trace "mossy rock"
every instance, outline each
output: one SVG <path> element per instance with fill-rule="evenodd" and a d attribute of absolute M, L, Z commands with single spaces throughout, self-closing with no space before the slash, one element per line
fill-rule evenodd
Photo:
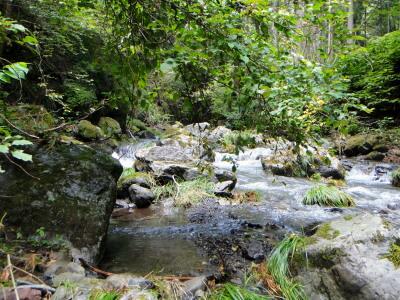
<path fill-rule="evenodd" d="M 382 153 L 377 151 L 373 151 L 371 152 L 365 157 L 367 161 L 368 160 L 377 161 L 381 161 L 385 158 L 385 154 Z"/>
<path fill-rule="evenodd" d="M 390 150 L 388 146 L 384 144 L 378 144 L 373 147 L 373 151 L 376 151 L 382 153 L 386 153 Z"/>
<path fill-rule="evenodd" d="M 98 125 L 102 130 L 108 137 L 114 136 L 120 134 L 122 132 L 120 124 L 115 120 L 113 118 L 107 117 L 102 117 L 99 122 Z"/>
<path fill-rule="evenodd" d="M 400 168 L 399 168 L 393 172 L 392 175 L 392 185 L 396 187 L 400 187 Z"/>
<path fill-rule="evenodd" d="M 148 174 L 143 172 L 136 172 L 132 169 L 126 169 L 119 179 L 117 185 L 117 197 L 120 199 L 124 199 L 129 197 L 129 187 L 134 184 L 147 188 L 149 188 L 152 186 L 151 179 L 151 175 Z"/>
<path fill-rule="evenodd" d="M 52 114 L 47 111 L 43 106 L 37 105 L 25 104 L 20 105 L 8 107 L 5 114 L 9 121 L 13 123 L 17 127 L 29 133 L 33 134 L 37 134 L 51 128 L 55 126 L 56 122 Z M 2 121 L 0 117 L 0 125 L 2 124 L 3 120 Z"/>
<path fill-rule="evenodd" d="M 348 139 L 345 146 L 344 153 L 345 155 L 350 157 L 352 156 L 363 155 L 367 154 L 373 150 L 374 146 L 380 144 L 381 140 L 379 136 L 373 135 L 358 135 L 352 137 Z"/>
<path fill-rule="evenodd" d="M 72 243 L 75 248 L 85 250 L 83 258 L 95 262 L 102 254 L 110 218 L 116 199 L 116 182 L 122 172 L 122 168 L 119 162 L 106 153 L 81 145 L 56 144 L 51 147 L 48 145 L 32 146 L 30 152 L 34 158 L 33 162 L 19 162 L 26 172 L 4 159 L 0 161 L 6 172 L 0 176 L 0 195 L 13 195 L 5 201 L 0 201 L 0 212 L 8 212 L 5 221 L 7 226 L 20 228 L 21 232 L 25 236 L 33 235 L 38 228 L 44 227 L 50 238 L 59 235 Z"/>
<path fill-rule="evenodd" d="M 62 135 L 59 137 L 59 141 L 62 143 L 72 145 L 70 144 L 76 145 L 80 145 L 84 144 L 84 143 L 78 140 L 73 137 L 64 135 Z"/>
<path fill-rule="evenodd" d="M 83 138 L 87 140 L 95 140 L 104 137 L 104 134 L 102 130 L 98 127 L 94 125 L 89 121 L 85 120 L 83 120 L 79 122 L 78 127 L 78 134 Z"/>
<path fill-rule="evenodd" d="M 146 124 L 142 121 L 138 119 L 132 118 L 130 120 L 129 118 L 128 125 L 130 129 L 131 125 L 133 127 L 135 127 L 141 130 L 147 130 L 148 128 Z"/>

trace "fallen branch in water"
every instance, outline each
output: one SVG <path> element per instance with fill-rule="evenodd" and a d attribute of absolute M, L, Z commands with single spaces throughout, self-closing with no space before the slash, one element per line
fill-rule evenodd
<path fill-rule="evenodd" d="M 79 260 L 82 266 L 86 269 L 100 275 L 107 277 L 113 275 L 115 274 L 113 273 L 101 270 L 92 266 L 85 261 L 84 259 L 80 258 L 79 259 Z"/>
<path fill-rule="evenodd" d="M 159 279 L 167 281 L 175 281 L 184 282 L 192 279 L 196 277 L 185 276 L 181 276 L 167 275 L 165 276 L 156 276 L 157 279 Z"/>

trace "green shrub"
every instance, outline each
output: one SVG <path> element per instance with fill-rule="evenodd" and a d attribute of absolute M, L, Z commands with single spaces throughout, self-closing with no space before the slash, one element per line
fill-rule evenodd
<path fill-rule="evenodd" d="M 344 72 L 350 79 L 350 88 L 352 92 L 355 92 L 355 96 L 361 99 L 364 105 L 365 103 L 370 108 L 374 108 L 379 111 L 388 111 L 396 113 L 396 108 L 400 103 L 400 86 L 398 83 L 400 79 L 400 31 L 396 31 L 371 41 L 366 48 L 359 48 L 351 54 L 346 57 L 342 63 Z"/>
<path fill-rule="evenodd" d="M 225 151 L 229 153 L 237 153 L 245 147 L 251 148 L 255 148 L 257 145 L 255 138 L 255 134 L 249 131 L 236 131 L 229 134 L 224 135 L 222 139 L 222 145 Z"/>
<path fill-rule="evenodd" d="M 308 205 L 313 205 L 317 204 L 321 206 L 344 207 L 356 206 L 352 197 L 346 193 L 333 186 L 328 186 L 320 185 L 312 188 L 308 190 L 303 200 L 303 204 Z"/>
<path fill-rule="evenodd" d="M 83 83 L 77 80 L 73 80 L 67 79 L 64 84 L 66 101 L 65 102 L 72 111 L 79 109 L 89 108 L 93 106 L 97 102 L 97 98 L 94 85 L 90 84 Z"/>

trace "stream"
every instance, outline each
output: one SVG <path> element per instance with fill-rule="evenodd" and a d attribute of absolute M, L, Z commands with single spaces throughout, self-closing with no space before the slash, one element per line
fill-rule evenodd
<path fill-rule="evenodd" d="M 173 207 L 169 201 L 140 210 L 134 208 L 132 213 L 111 221 L 106 253 L 101 267 L 110 272 L 130 272 L 143 275 L 153 272 L 160 274 L 189 275 L 195 276 L 215 272 L 218 266 L 215 262 L 219 255 L 212 248 L 221 248 L 228 256 L 232 248 L 239 247 L 246 253 L 252 253 L 261 247 L 261 252 L 270 248 L 264 241 L 280 239 L 288 231 L 301 232 L 319 223 L 333 219 L 342 215 L 365 211 L 377 214 L 383 214 L 395 224 L 399 226 L 400 198 L 399 190 L 390 185 L 390 172 L 394 169 L 394 165 L 351 159 L 341 161 L 348 170 L 346 178 L 347 186 L 342 188 L 355 198 L 357 207 L 344 209 L 302 205 L 302 199 L 307 190 L 316 183 L 306 179 L 267 175 L 262 168 L 259 157 L 271 155 L 272 149 L 258 148 L 246 151 L 237 156 L 216 152 L 215 168 L 231 170 L 231 163 L 224 161 L 226 155 L 233 157 L 238 163 L 237 173 L 238 181 L 236 189 L 240 191 L 258 191 L 261 195 L 261 201 L 257 204 L 223 205 L 207 202 L 187 211 Z M 136 144 L 122 146 L 113 156 L 119 159 L 124 167 L 132 166 L 135 153 L 138 149 L 152 145 L 155 141 L 143 140 Z M 233 265 L 243 263 L 244 258 L 236 256 Z"/>

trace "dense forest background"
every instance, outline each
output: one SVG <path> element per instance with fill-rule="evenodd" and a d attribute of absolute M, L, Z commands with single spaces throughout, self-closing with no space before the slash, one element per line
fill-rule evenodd
<path fill-rule="evenodd" d="M 151 125 L 176 120 L 186 123 L 206 121 L 216 124 L 222 122 L 235 129 L 250 128 L 276 136 L 283 136 L 300 143 L 307 139 L 336 130 L 346 133 L 356 133 L 368 127 L 380 128 L 395 125 L 398 120 L 400 92 L 400 4 L 398 0 L 360 1 L 337 0 L 321 1 L 177 1 L 78 0 L 62 1 L 43 0 L 39 1 L 3 0 L 1 4 L 1 106 L 2 115 L 10 119 L 17 109 L 12 107 L 25 103 L 44 106 L 55 118 L 47 128 L 38 128 L 41 134 L 53 133 L 52 129 L 85 118 L 97 120 L 104 114 L 114 117 L 124 126 L 136 127 L 128 118 L 138 118 Z M 14 128 L 3 119 L 2 126 L 4 133 Z"/>

